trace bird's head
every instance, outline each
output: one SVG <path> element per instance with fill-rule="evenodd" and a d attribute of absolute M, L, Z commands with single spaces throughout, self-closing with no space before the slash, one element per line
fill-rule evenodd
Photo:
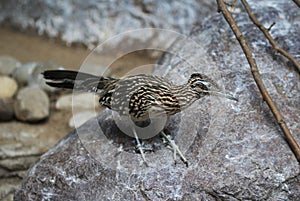
<path fill-rule="evenodd" d="M 195 73 L 193 74 L 192 74 L 188 82 L 189 85 L 194 92 L 200 97 L 207 95 L 212 95 L 224 97 L 232 100 L 238 101 L 238 99 L 233 96 L 229 93 L 223 92 L 217 84 L 217 83 L 208 77 L 199 73 Z"/>

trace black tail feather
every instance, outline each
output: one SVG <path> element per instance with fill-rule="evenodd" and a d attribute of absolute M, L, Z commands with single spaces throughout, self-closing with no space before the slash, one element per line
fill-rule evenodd
<path fill-rule="evenodd" d="M 103 89 L 106 84 L 116 79 L 112 78 L 106 78 L 99 76 L 99 77 L 91 74 L 74 71 L 64 70 L 49 70 L 42 73 L 43 75 L 46 80 L 46 84 L 52 87 L 71 89 L 73 89 L 79 91 L 93 92 L 97 93 Z"/>
<path fill-rule="evenodd" d="M 70 83 L 66 82 L 46 82 L 46 84 L 52 87 L 61 88 L 69 89 L 73 89 L 74 87 L 74 82 L 68 82 Z"/>
<path fill-rule="evenodd" d="M 78 79 L 81 80 L 87 79 L 93 77 L 97 78 L 97 76 L 86 73 L 79 72 L 75 71 L 65 70 L 47 70 L 49 71 L 45 71 L 41 74 L 43 74 L 45 79 L 55 80 L 59 80 L 66 79 L 74 80 Z"/>

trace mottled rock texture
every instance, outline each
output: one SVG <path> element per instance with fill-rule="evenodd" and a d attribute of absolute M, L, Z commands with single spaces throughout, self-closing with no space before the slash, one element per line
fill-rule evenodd
<path fill-rule="evenodd" d="M 194 27 L 190 39 L 179 39 L 169 50 L 177 55 L 165 55 L 159 62 L 154 73 L 166 77 L 177 84 L 185 82 L 191 72 L 201 72 L 210 76 L 228 91 L 230 91 L 239 98 L 239 103 L 214 97 L 201 99 L 186 110 L 172 118 L 167 130 L 174 135 L 175 140 L 189 161 L 188 169 L 180 160 L 175 167 L 172 160 L 172 153 L 163 145 L 158 136 L 150 140 L 144 146 L 152 146 L 153 152 L 145 153 L 151 167 L 140 165 L 140 155 L 133 151 L 134 140 L 121 133 L 115 125 L 110 111 L 102 112 L 97 119 L 91 120 L 67 136 L 63 140 L 44 155 L 40 159 L 30 170 L 20 189 L 15 193 L 15 200 L 162 200 L 297 200 L 300 196 L 300 174 L 299 165 L 284 138 L 253 80 L 248 64 L 239 45 L 222 16 L 217 14 Z M 292 65 L 279 55 L 276 54 L 258 29 L 254 28 L 245 13 L 236 13 L 234 16 L 252 49 L 265 84 L 298 142 L 300 142 L 300 109 L 300 84 L 299 74 Z M 256 1 L 250 4 L 264 25 L 270 25 L 274 20 L 277 24 L 272 28 L 271 33 L 277 42 L 299 59 L 300 36 L 299 31 L 299 10 L 292 2 L 274 1 Z"/>
<path fill-rule="evenodd" d="M 44 0 L 40 1 L 28 0 L 5 0 L 0 2 L 0 23 L 7 23 L 22 29 L 34 29 L 40 34 L 45 34 L 51 37 L 58 37 L 67 44 L 78 43 L 84 44 L 91 48 L 109 38 L 123 32 L 141 28 L 163 28 L 170 29 L 184 33 L 188 33 L 194 22 L 198 19 L 202 19 L 211 12 L 216 10 L 214 1 L 197 0 L 183 1 L 158 1 L 154 0 L 142 1 L 128 0 L 130 1 L 106 1 L 96 0 L 92 1 L 70 0 L 63 1 L 55 0 Z M 151 35 L 142 35 L 129 37 L 127 45 L 132 45 L 136 41 L 150 42 L 156 36 Z M 120 42 L 115 46 L 119 48 Z"/>

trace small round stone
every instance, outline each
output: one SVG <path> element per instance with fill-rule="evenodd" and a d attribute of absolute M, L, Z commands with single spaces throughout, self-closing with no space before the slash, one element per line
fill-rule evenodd
<path fill-rule="evenodd" d="M 47 118 L 49 115 L 50 102 L 48 97 L 46 93 L 42 90 L 40 88 L 34 87 L 26 87 L 22 89 L 21 89 L 17 95 L 15 100 L 14 107 L 16 118 L 23 121 L 34 122 Z"/>
<path fill-rule="evenodd" d="M 17 82 L 13 79 L 9 77 L 5 76 L 0 76 L 0 98 L 10 98 L 14 95 L 18 88 Z"/>
<path fill-rule="evenodd" d="M 36 62 L 31 62 L 22 65 L 16 69 L 13 73 L 13 78 L 21 85 L 27 85 L 30 81 L 32 79 L 32 75 L 34 71 L 35 68 L 40 64 Z"/>
<path fill-rule="evenodd" d="M 11 75 L 15 69 L 16 68 L 20 65 L 20 62 L 18 61 L 14 58 L 10 56 L 1 56 L 0 59 L 0 75 Z"/>

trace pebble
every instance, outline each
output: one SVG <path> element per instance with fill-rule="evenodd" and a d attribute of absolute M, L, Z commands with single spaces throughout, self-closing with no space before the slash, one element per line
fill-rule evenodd
<path fill-rule="evenodd" d="M 0 76 L 0 98 L 10 98 L 14 95 L 18 88 L 18 86 L 17 82 L 13 79 L 7 76 Z"/>
<path fill-rule="evenodd" d="M 26 87 L 22 89 L 21 89 L 17 95 L 16 98 L 14 105 L 15 114 L 17 119 L 22 120 L 20 121 L 34 122 L 47 118 L 49 115 L 50 104 L 49 103 L 49 99 L 47 95 L 44 91 L 37 87 Z"/>
<path fill-rule="evenodd" d="M 79 109 L 79 110 L 84 109 L 91 109 L 98 108 L 99 106 L 99 98 L 98 96 L 91 93 L 82 93 L 78 94 L 69 94 L 61 96 L 57 101 L 55 107 L 60 110 L 66 110 Z"/>
<path fill-rule="evenodd" d="M 26 85 L 28 84 L 30 79 L 32 79 L 32 74 L 35 68 L 40 64 L 36 62 L 31 62 L 22 65 L 15 70 L 13 74 L 13 78 L 21 85 Z"/>
<path fill-rule="evenodd" d="M 79 112 L 75 114 L 70 118 L 69 123 L 69 127 L 74 128 L 76 127 L 77 128 L 83 124 L 88 120 L 96 116 L 97 114 L 96 112 L 92 111 L 82 111 L 84 112 Z"/>
<path fill-rule="evenodd" d="M 0 98 L 0 122 L 7 121 L 9 121 L 13 119 L 14 115 L 13 99 L 11 98 Z"/>
<path fill-rule="evenodd" d="M 20 65 L 20 62 L 14 58 L 10 56 L 1 56 L 0 59 L 0 75 L 11 75 L 16 68 Z"/>

